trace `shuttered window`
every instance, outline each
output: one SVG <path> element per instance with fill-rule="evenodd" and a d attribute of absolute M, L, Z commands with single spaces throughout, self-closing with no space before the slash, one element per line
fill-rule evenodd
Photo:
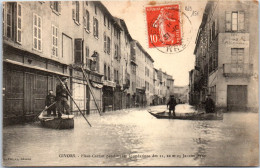
<path fill-rule="evenodd" d="M 85 10 L 84 23 L 84 27 L 87 32 L 91 31 L 90 30 L 90 19 L 88 10 Z"/>
<path fill-rule="evenodd" d="M 17 20 L 16 26 L 17 24 L 16 29 L 17 27 L 16 32 L 16 42 L 21 43 L 22 41 L 22 7 L 20 3 L 17 3 L 17 18 L 16 22 Z"/>
<path fill-rule="evenodd" d="M 226 17 L 225 15 L 226 23 L 225 21 L 226 25 L 226 31 L 231 31 L 231 12 L 226 12 Z"/>
<path fill-rule="evenodd" d="M 244 21 L 245 15 L 243 11 L 242 11 L 238 13 L 238 30 L 240 31 L 244 31 L 245 29 L 245 25 Z"/>
<path fill-rule="evenodd" d="M 231 51 L 231 63 L 235 64 L 233 63 L 239 64 L 243 63 L 244 59 L 244 48 L 232 48 Z"/>
<path fill-rule="evenodd" d="M 90 47 L 86 46 L 86 57 L 89 57 L 89 48 Z"/>
<path fill-rule="evenodd" d="M 58 57 L 58 28 L 56 26 L 52 25 L 52 56 Z"/>
<path fill-rule="evenodd" d="M 110 78 L 110 66 L 108 66 L 108 80 L 112 80 Z"/>
<path fill-rule="evenodd" d="M 245 29 L 245 19 L 244 21 L 245 15 L 243 11 L 231 11 L 233 12 L 227 11 L 226 14 L 225 21 L 226 29 L 227 33 L 229 31 L 244 31 Z"/>
<path fill-rule="evenodd" d="M 82 64 L 83 62 L 83 40 L 81 39 L 75 39 L 75 43 L 73 44 L 75 44 L 74 49 L 75 53 L 74 51 L 74 59 L 75 57 L 74 62 L 77 64 Z"/>
<path fill-rule="evenodd" d="M 117 60 L 118 55 L 117 50 L 117 45 L 115 43 L 115 52 L 114 56 Z"/>
<path fill-rule="evenodd" d="M 61 9 L 61 1 L 51 1 L 50 4 L 50 6 L 52 10 L 55 14 L 60 15 Z"/>
<path fill-rule="evenodd" d="M 13 37 L 12 34 L 13 23 L 12 25 L 13 22 L 12 21 L 13 15 L 12 16 L 13 5 L 11 3 L 7 3 L 6 6 L 6 35 L 8 38 L 12 38 Z"/>
<path fill-rule="evenodd" d="M 20 44 L 22 43 L 22 11 L 22 4 L 17 2 L 18 3 L 12 2 L 4 2 L 3 5 L 3 9 L 2 13 L 3 19 L 2 21 L 3 25 L 2 24 L 3 30 L 3 36 L 7 37 L 12 40 Z"/>
<path fill-rule="evenodd" d="M 78 26 L 80 22 L 80 15 L 79 11 L 80 7 L 79 1 L 72 1 L 73 8 L 72 11 L 72 17 L 74 21 Z"/>
<path fill-rule="evenodd" d="M 104 64 L 104 80 L 107 80 L 107 75 L 106 68 L 106 64 Z"/>
<path fill-rule="evenodd" d="M 106 17 L 104 13 L 104 26 L 106 26 Z"/>
<path fill-rule="evenodd" d="M 104 34 L 104 51 L 106 54 L 107 50 L 106 52 L 107 46 L 107 38 L 105 32 Z"/>
<path fill-rule="evenodd" d="M 42 50 L 42 21 L 41 17 L 36 14 L 33 14 L 33 48 L 40 51 Z"/>
<path fill-rule="evenodd" d="M 108 29 L 110 29 L 110 23 L 109 19 L 107 20 L 108 24 L 107 22 L 108 26 Z"/>
<path fill-rule="evenodd" d="M 3 3 L 2 10 L 2 27 L 3 25 L 2 30 L 3 36 L 5 36 L 5 24 L 6 26 L 5 19 L 5 3 Z"/>
<path fill-rule="evenodd" d="M 93 31 L 94 35 L 93 33 L 94 37 L 98 38 L 99 35 L 98 30 L 99 30 L 98 27 L 98 21 L 94 16 L 93 19 Z"/>
<path fill-rule="evenodd" d="M 238 29 L 238 13 L 236 12 L 232 12 L 232 31 L 237 31 Z"/>
<path fill-rule="evenodd" d="M 111 42 L 110 37 L 107 37 L 107 53 L 110 54 L 111 49 L 110 45 L 111 47 Z"/>

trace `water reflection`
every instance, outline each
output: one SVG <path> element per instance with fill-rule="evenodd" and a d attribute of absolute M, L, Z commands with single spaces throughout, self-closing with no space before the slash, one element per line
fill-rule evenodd
<path fill-rule="evenodd" d="M 91 115 L 87 117 L 93 127 L 90 128 L 82 117 L 78 116 L 75 119 L 75 128 L 72 130 L 57 130 L 42 128 L 40 124 L 36 123 L 4 127 L 3 132 L 3 149 L 4 163 L 13 166 L 17 165 L 24 166 L 46 166 L 50 165 L 65 166 L 170 166 L 220 166 L 245 165 L 257 160 L 258 153 L 255 149 L 254 144 L 257 144 L 258 136 L 257 118 L 257 114 L 253 113 L 226 113 L 223 121 L 198 121 L 157 119 L 146 112 L 146 109 L 130 109 L 119 111 L 105 113 L 101 118 L 97 115 Z M 183 105 L 178 107 L 181 114 L 191 110 L 192 107 Z M 32 161 L 19 161 L 9 160 L 6 158 L 20 158 L 23 157 L 30 157 Z M 242 155 L 237 155 L 238 151 L 245 153 L 254 153 L 249 157 Z M 64 154 L 74 154 L 76 157 L 66 158 Z M 152 107 L 158 109 L 165 109 L 166 106 Z"/>

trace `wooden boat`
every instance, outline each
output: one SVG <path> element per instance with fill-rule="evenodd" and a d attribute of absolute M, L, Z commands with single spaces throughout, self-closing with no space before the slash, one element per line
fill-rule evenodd
<path fill-rule="evenodd" d="M 149 113 L 155 117 L 159 119 L 173 119 L 190 120 L 223 120 L 223 114 L 221 113 L 181 113 L 183 114 L 178 113 L 174 116 L 171 114 L 170 116 L 169 113 L 164 111 L 165 112 L 157 112 L 148 110 Z"/>
<path fill-rule="evenodd" d="M 40 119 L 38 120 L 40 120 L 43 127 L 57 129 L 73 129 L 74 127 L 74 115 L 68 115 L 62 114 L 61 118 L 56 117 L 52 116 L 47 116 L 47 115 L 46 111 L 45 111 L 41 113 L 38 118 Z"/>

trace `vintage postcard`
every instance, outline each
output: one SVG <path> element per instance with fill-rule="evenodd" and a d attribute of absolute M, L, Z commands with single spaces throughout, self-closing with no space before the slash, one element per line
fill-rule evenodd
<path fill-rule="evenodd" d="M 258 77 L 259 36 L 258 1 L 250 0 L 231 0 L 227 1 L 217 0 L 186 0 L 150 1 L 146 0 L 136 1 L 127 0 L 118 1 L 2 1 L 2 119 L 3 123 L 2 134 L 2 165 L 11 167 L 16 166 L 259 166 L 259 120 Z"/>

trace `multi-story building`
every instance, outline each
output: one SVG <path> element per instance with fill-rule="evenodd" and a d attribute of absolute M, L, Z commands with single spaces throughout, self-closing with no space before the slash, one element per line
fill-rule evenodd
<path fill-rule="evenodd" d="M 257 82 L 258 70 L 258 30 L 258 24 L 255 24 L 251 18 L 257 18 L 257 7 L 252 0 L 243 2 L 239 1 L 229 1 L 227 5 L 218 1 L 209 1 L 206 6 L 200 27 L 198 32 L 194 54 L 196 55 L 196 63 L 194 73 L 196 70 L 199 74 L 194 80 L 194 85 L 199 93 L 200 101 L 204 100 L 206 94 L 211 94 L 218 108 L 224 108 L 228 110 L 232 110 L 250 108 L 254 109 L 257 108 L 258 100 L 258 86 Z"/>
<path fill-rule="evenodd" d="M 139 73 L 136 73 L 136 94 L 135 101 L 137 106 L 145 106 L 147 101 L 145 91 L 146 93 L 145 82 L 145 62 L 144 62 L 146 55 L 145 57 L 146 52 L 143 48 L 138 41 L 134 40 L 131 43 L 132 51 L 131 55 L 134 59 L 135 58 L 137 66 L 136 67 L 136 71 Z"/>
<path fill-rule="evenodd" d="M 87 1 L 83 2 L 74 2 L 79 3 L 83 5 L 82 15 L 79 15 L 79 18 L 83 18 L 82 21 L 79 20 L 83 26 L 82 32 L 84 32 L 82 41 L 84 48 L 82 49 L 86 52 L 81 54 L 83 61 L 88 69 L 93 73 L 101 75 L 102 78 L 101 83 L 96 83 L 91 82 L 92 86 L 94 89 L 94 95 L 99 98 L 96 98 L 102 111 L 106 111 L 114 109 L 114 91 L 116 87 L 117 80 L 119 77 L 117 70 L 115 74 L 115 69 L 118 67 L 114 64 L 115 60 L 114 53 L 118 53 L 119 41 L 119 34 L 117 34 L 120 30 L 120 26 L 116 23 L 114 18 L 107 9 L 101 2 L 97 1 Z M 94 103 L 90 103 L 94 100 L 91 95 L 87 92 L 88 96 L 85 98 L 90 102 L 88 106 L 87 106 L 91 112 L 96 109 Z M 82 89 L 79 89 L 79 91 L 82 95 Z"/>
<path fill-rule="evenodd" d="M 121 76 L 123 87 L 121 87 L 122 91 L 122 99 L 121 97 L 122 104 L 122 108 L 127 108 L 131 107 L 131 97 L 133 94 L 132 90 L 130 87 L 131 79 L 130 81 L 131 67 L 131 41 L 133 40 L 129 32 L 126 24 L 124 20 L 117 18 L 116 18 L 119 25 L 121 26 L 122 30 L 120 34 L 121 61 L 120 65 L 121 65 L 120 71 L 122 75 Z"/>
<path fill-rule="evenodd" d="M 114 101 L 110 102 L 113 91 L 120 76 L 118 65 L 112 63 L 117 61 L 116 58 L 120 58 L 120 27 L 112 16 L 101 2 L 66 1 L 62 2 L 7 2 L 3 4 L 3 52 L 4 72 L 3 85 L 4 95 L 3 99 L 4 109 L 4 118 L 20 117 L 27 118 L 36 114 L 44 108 L 44 103 L 48 90 L 56 90 L 57 81 L 56 76 L 68 76 L 70 89 L 73 96 L 80 108 L 88 113 L 97 111 L 86 83 L 83 79 L 83 75 L 78 65 L 83 66 L 90 80 L 95 97 L 99 107 L 105 109 L 107 101 L 113 107 Z M 105 87 L 110 87 L 112 92 L 106 92 Z M 73 112 L 77 108 L 71 103 Z M 102 87 L 104 83 L 103 93 L 102 97 Z"/>
<path fill-rule="evenodd" d="M 153 105 L 164 104 L 166 104 L 170 96 L 174 94 L 174 80 L 172 76 L 167 74 L 168 73 L 164 72 L 160 69 L 159 70 L 155 68 L 154 69 L 154 92 L 153 101 Z"/>
<path fill-rule="evenodd" d="M 153 76 L 153 71 L 154 67 L 153 63 L 154 61 L 150 55 L 146 52 L 145 53 L 144 69 L 145 71 L 145 82 L 146 98 L 146 105 L 151 105 L 152 103 L 153 98 L 154 94 Z"/>
<path fill-rule="evenodd" d="M 155 67 L 153 73 L 153 81 L 154 91 L 153 96 L 154 94 L 153 99 L 153 103 L 151 104 L 156 105 L 160 104 L 160 98 L 159 100 L 160 90 L 160 82 L 158 78 L 158 71 Z"/>
<path fill-rule="evenodd" d="M 46 96 L 49 90 L 56 91 L 56 86 L 59 81 L 57 77 L 65 76 L 69 77 L 69 87 L 72 95 L 79 107 L 88 114 L 98 112 L 94 102 L 94 97 L 99 107 L 102 111 L 115 110 L 128 107 L 133 107 L 136 103 L 143 105 L 151 103 L 151 96 L 153 96 L 153 59 L 142 47 L 137 41 L 132 42 L 132 38 L 127 29 L 125 22 L 121 19 L 113 17 L 104 5 L 98 1 L 39 1 L 35 2 L 7 2 L 3 3 L 3 92 L 3 114 L 4 118 L 13 119 L 20 118 L 28 119 L 34 116 L 44 109 Z M 90 86 L 93 90 L 94 96 L 92 96 L 87 83 L 82 73 L 81 66 L 90 80 Z M 76 107 L 70 99 L 71 111 L 77 111 Z"/>
<path fill-rule="evenodd" d="M 154 92 L 153 85 L 153 70 L 154 66 L 153 63 L 154 61 L 152 57 L 146 52 L 138 41 L 134 40 L 131 43 L 132 51 L 131 55 L 136 61 L 137 66 L 136 67 L 136 71 L 138 72 L 136 75 L 136 104 L 140 106 L 144 106 L 152 104 Z"/>

